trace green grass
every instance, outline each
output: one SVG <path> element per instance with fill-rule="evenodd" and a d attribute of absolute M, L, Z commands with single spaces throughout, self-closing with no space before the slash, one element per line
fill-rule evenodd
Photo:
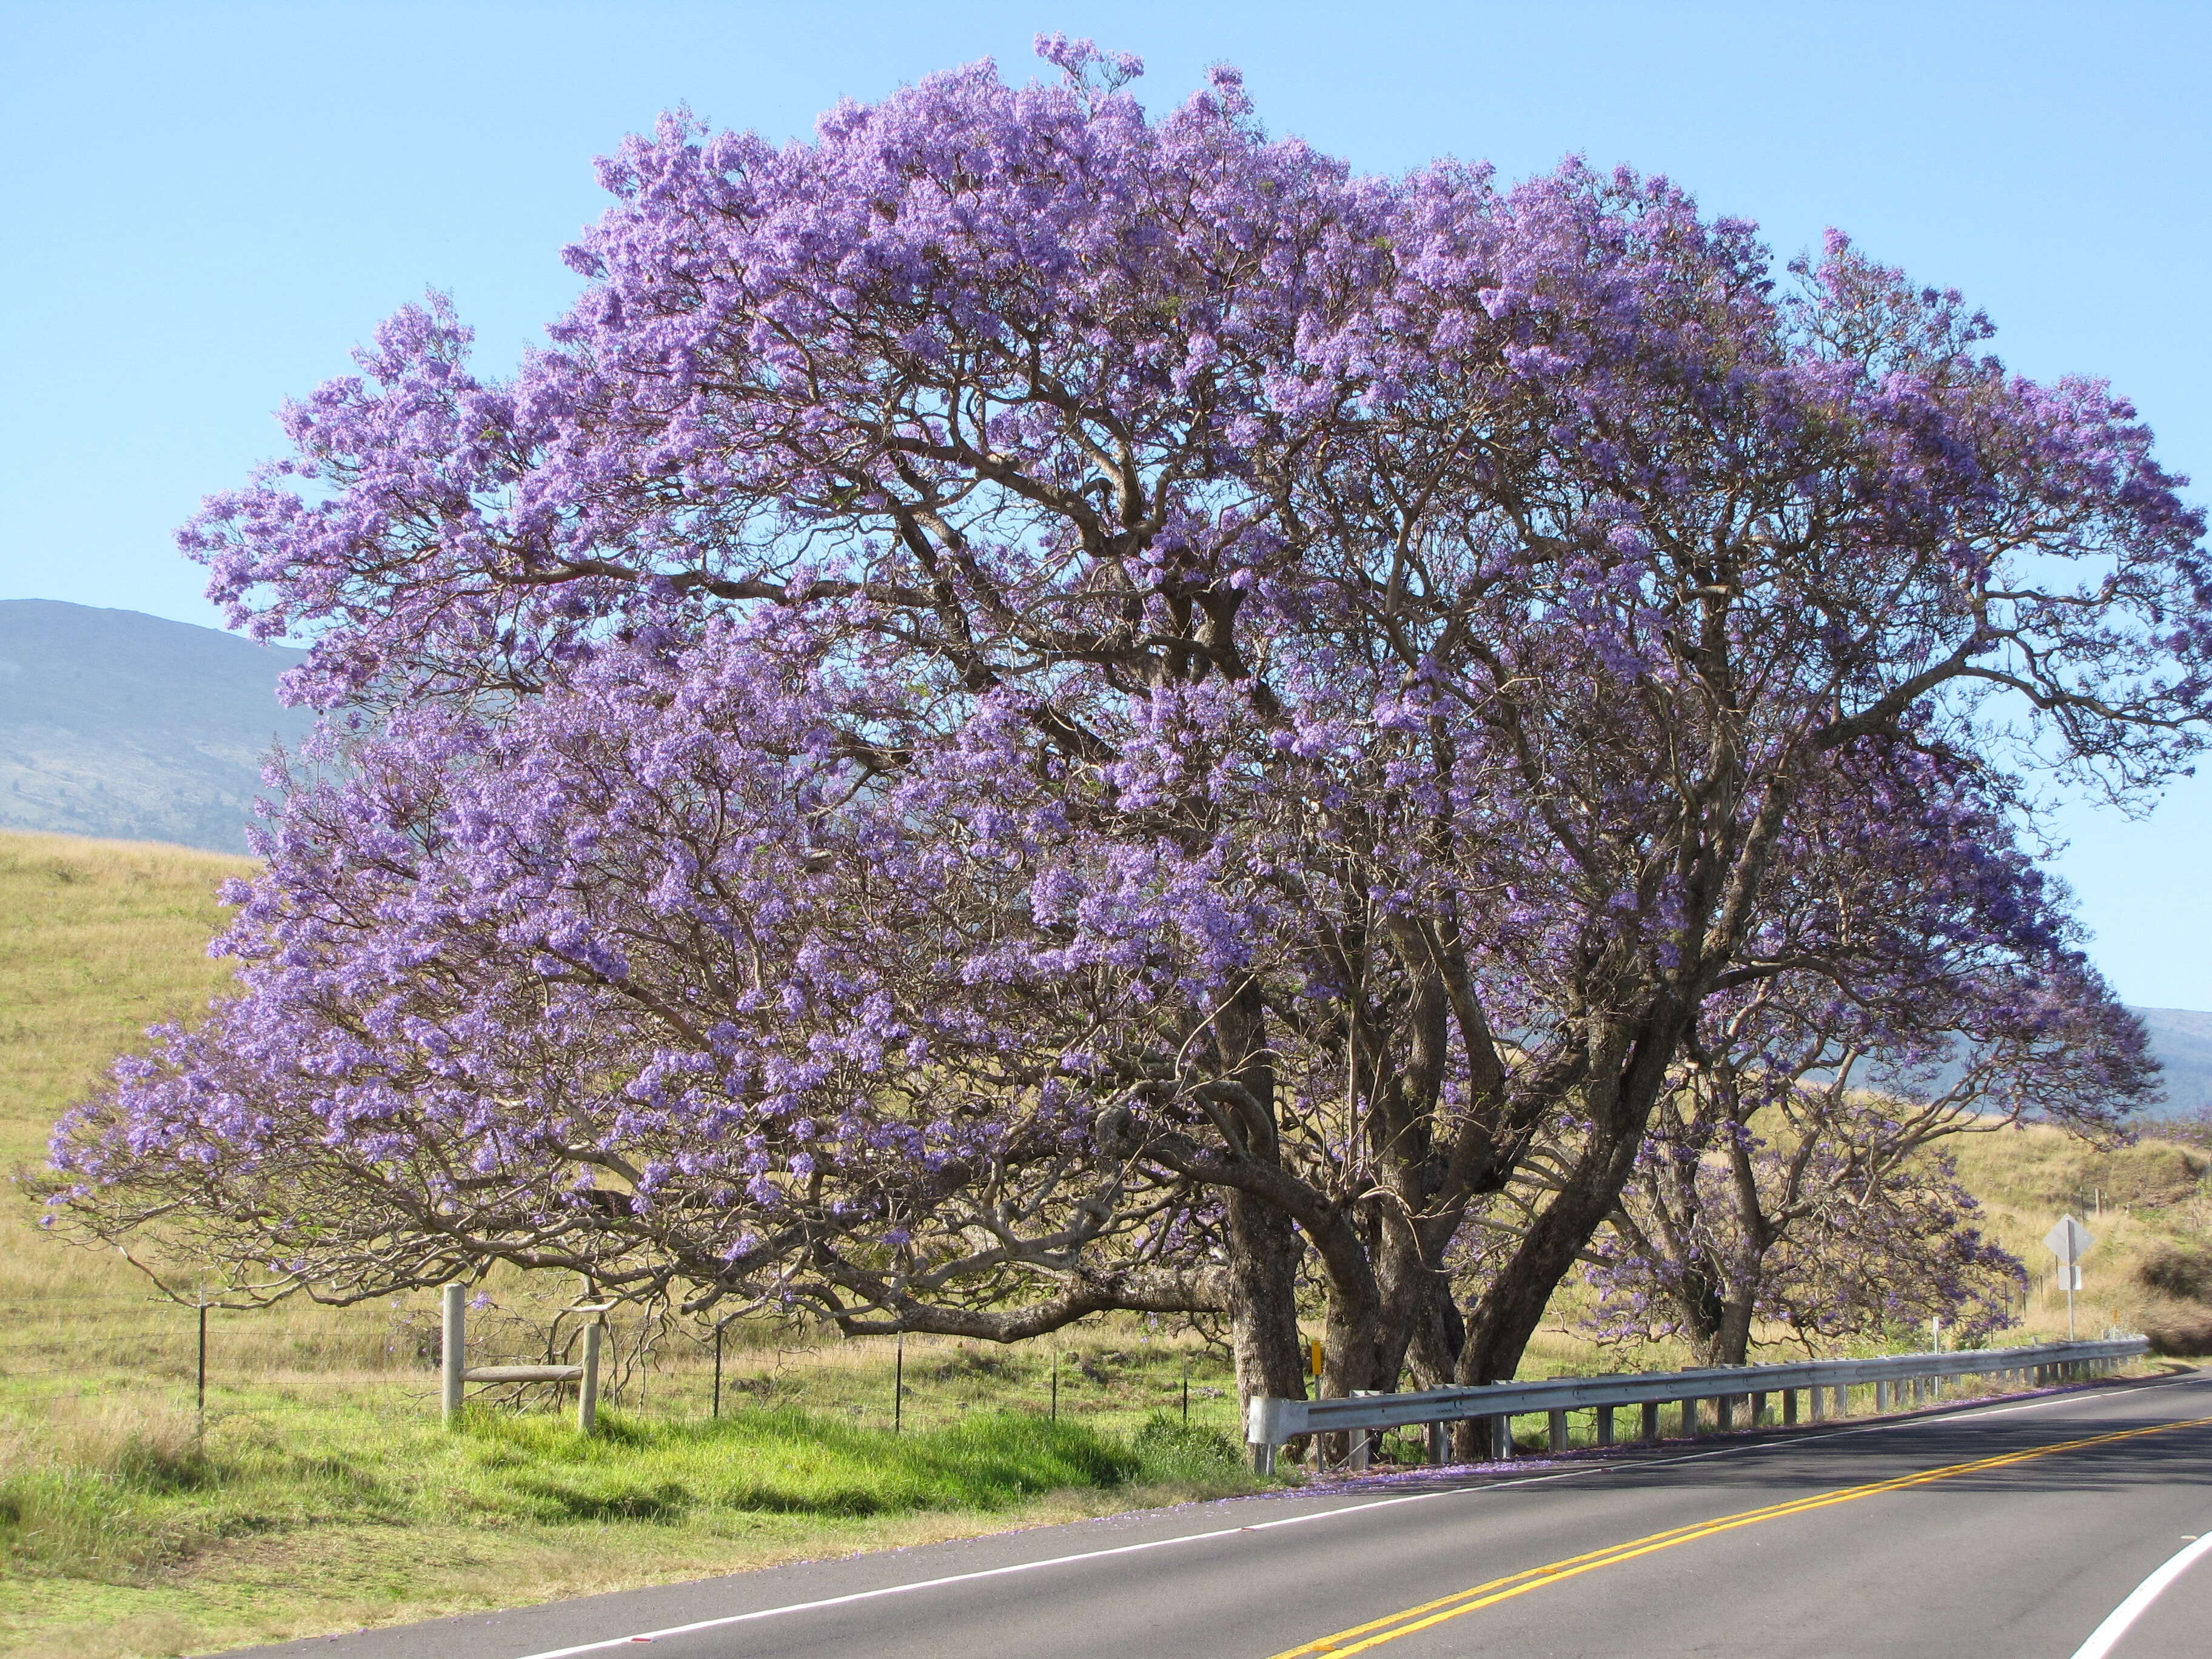
<path fill-rule="evenodd" d="M 0 1651 L 86 1656 L 183 1651 L 583 1591 L 1249 1489 L 1230 1437 L 1157 1417 L 1126 1436 L 1018 1411 L 897 1435 L 788 1407 L 753 1408 L 714 1421 L 606 1413 L 590 1437 L 551 1414 L 475 1409 L 450 1433 L 416 1400 L 386 1388 L 220 1389 L 204 1435 L 173 1397 L 58 1386 L 14 1394 L 0 1464 Z"/>
<path fill-rule="evenodd" d="M 222 1540 L 321 1525 L 539 1528 L 621 1522 L 740 1532 L 763 1516 L 846 1520 L 939 1510 L 1000 1514 L 1053 1492 L 1241 1488 L 1238 1449 L 1225 1436 L 1156 1419 L 1127 1437 L 1014 1412 L 910 1435 L 855 1427 L 792 1408 L 752 1411 L 715 1421 L 653 1419 L 608 1413 L 588 1437 L 550 1414 L 472 1411 L 453 1432 L 395 1401 L 345 1401 L 316 1406 L 240 1393 L 220 1403 L 203 1438 L 187 1411 L 51 1401 L 41 1427 L 18 1422 L 19 1454 L 0 1481 L 0 1554 L 12 1572 L 137 1584 Z"/>

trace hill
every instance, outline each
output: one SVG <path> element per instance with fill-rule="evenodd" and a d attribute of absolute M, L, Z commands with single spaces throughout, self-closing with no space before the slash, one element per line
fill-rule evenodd
<path fill-rule="evenodd" d="M 2136 1007 L 2130 1009 L 2143 1022 L 2149 1036 L 2151 1048 L 2163 1068 L 2166 1100 L 2157 1110 L 2158 1115 L 2183 1116 L 2212 1104 L 2212 1013 L 2186 1010 Z"/>
<path fill-rule="evenodd" d="M 34 599 L 0 600 L 0 827 L 166 842 L 241 853 L 262 759 L 276 743 L 296 744 L 312 724 L 307 713 L 278 705 L 275 681 L 304 653 L 133 611 Z"/>

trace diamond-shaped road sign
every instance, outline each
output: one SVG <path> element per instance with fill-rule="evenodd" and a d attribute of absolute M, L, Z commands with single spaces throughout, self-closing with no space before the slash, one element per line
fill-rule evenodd
<path fill-rule="evenodd" d="M 2080 1222 L 2069 1214 L 2062 1218 L 2045 1237 L 2044 1243 L 2066 1268 L 2075 1268 L 2094 1247 L 2096 1240 Z"/>

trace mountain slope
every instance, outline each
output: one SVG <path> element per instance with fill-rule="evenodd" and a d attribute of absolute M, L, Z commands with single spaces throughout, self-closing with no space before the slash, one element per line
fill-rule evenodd
<path fill-rule="evenodd" d="M 2163 1068 L 2166 1100 L 2154 1110 L 2160 1115 L 2178 1117 L 2212 1103 L 2212 1013 L 2186 1010 L 2136 1007 L 2130 1009 L 2145 1024 L 2153 1052 Z"/>
<path fill-rule="evenodd" d="M 276 702 L 274 683 L 303 653 L 258 645 L 222 632 L 129 611 L 36 599 L 0 600 L 0 827 L 134 840 L 161 840 L 220 851 L 243 852 L 251 803 L 260 790 L 259 763 L 275 743 L 296 744 L 311 725 L 310 715 Z"/>

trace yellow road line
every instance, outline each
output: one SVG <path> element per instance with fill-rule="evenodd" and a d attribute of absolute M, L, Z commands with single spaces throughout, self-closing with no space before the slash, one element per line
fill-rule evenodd
<path fill-rule="evenodd" d="M 2212 1418 L 2200 1418 L 2085 1437 L 1937 1468 L 1778 1504 L 1671 1529 L 1529 1569 L 1350 1628 L 1272 1656 L 1272 1659 L 1304 1659 L 1307 1656 L 1356 1654 L 1547 1585 L 1696 1540 L 1766 1521 L 2072 1450 L 2187 1428 L 2212 1426 Z"/>

